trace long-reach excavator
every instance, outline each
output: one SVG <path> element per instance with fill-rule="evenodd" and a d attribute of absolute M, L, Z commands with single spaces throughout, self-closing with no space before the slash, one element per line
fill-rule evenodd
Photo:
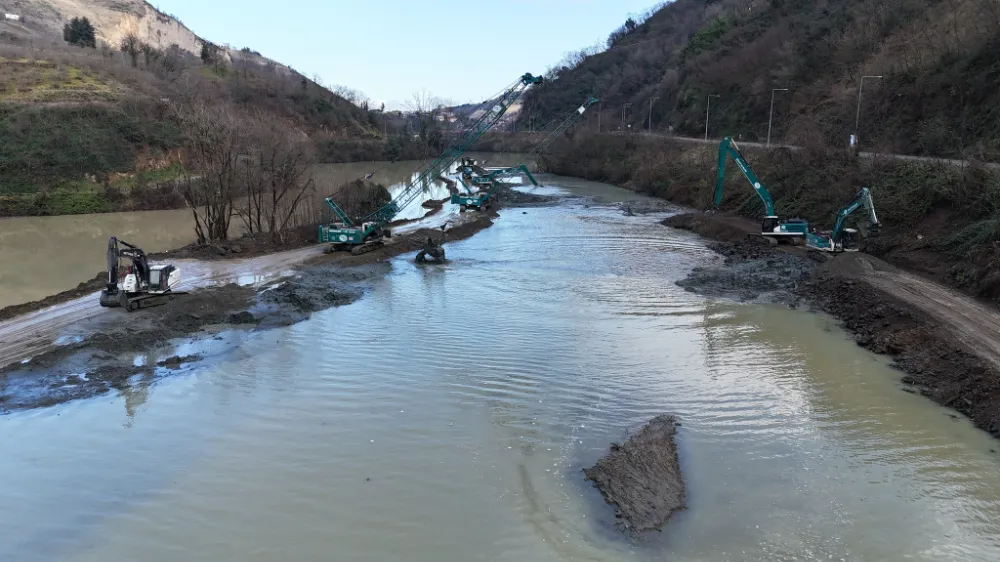
<path fill-rule="evenodd" d="M 327 253 L 340 250 L 349 250 L 356 256 L 384 246 L 384 240 L 392 235 L 388 226 L 401 210 L 409 205 L 436 180 L 451 167 L 462 154 L 477 140 L 498 122 L 529 86 L 541 83 L 544 78 L 526 73 L 502 92 L 492 105 L 484 110 L 481 116 L 436 159 L 414 179 L 390 202 L 356 222 L 329 197 L 324 200 L 332 210 L 335 218 L 333 223 L 319 226 L 319 242 L 331 244 L 325 249 Z"/>
<path fill-rule="evenodd" d="M 877 217 L 869 188 L 863 187 L 851 201 L 838 211 L 836 223 L 832 231 L 826 232 L 811 232 L 807 234 L 806 241 L 807 246 L 812 249 L 830 253 L 855 252 L 859 250 L 859 229 L 846 227 L 846 219 L 859 208 L 864 207 L 868 215 L 868 223 L 862 229 L 861 234 L 877 234 L 882 226 Z"/>
<path fill-rule="evenodd" d="M 578 108 L 574 111 L 544 139 L 540 142 L 515 166 L 499 168 L 478 168 L 474 166 L 463 166 L 459 174 L 464 174 L 466 193 L 454 193 L 451 200 L 452 204 L 460 205 L 462 210 L 471 209 L 480 209 L 494 197 L 501 184 L 502 179 L 523 174 L 534 186 L 539 185 L 524 163 L 536 159 L 539 154 L 566 131 L 579 122 L 588 108 L 599 102 L 598 98 L 591 96 Z M 469 185 L 481 188 L 477 191 L 473 191 Z"/>
<path fill-rule="evenodd" d="M 808 223 L 803 219 L 779 219 L 776 213 L 772 196 L 753 171 L 750 165 L 743 156 L 735 142 L 731 137 L 725 137 L 719 145 L 718 156 L 717 179 L 714 195 L 714 204 L 716 208 L 721 204 L 725 178 L 725 170 L 727 159 L 731 156 L 764 204 L 765 214 L 762 223 L 762 235 L 772 239 L 787 239 L 804 238 L 808 232 Z"/>
<path fill-rule="evenodd" d="M 172 265 L 150 265 L 143 250 L 132 244 L 110 237 L 108 244 L 107 256 L 108 278 L 105 289 L 100 293 L 100 305 L 104 307 L 121 307 L 131 312 L 139 308 L 163 304 L 173 296 L 186 293 L 173 291 L 180 281 L 180 271 Z M 130 265 L 121 265 L 123 257 L 131 261 Z"/>

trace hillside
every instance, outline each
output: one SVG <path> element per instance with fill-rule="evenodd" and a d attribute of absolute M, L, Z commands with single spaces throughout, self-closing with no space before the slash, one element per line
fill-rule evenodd
<path fill-rule="evenodd" d="M 425 157 L 431 149 L 428 143 L 402 134 L 387 139 L 394 129 L 391 115 L 370 109 L 344 88 L 335 93 L 292 69 L 262 56 L 250 46 L 235 49 L 202 39 L 176 19 L 139 0 L 0 0 L 0 11 L 13 17 L 0 20 L 0 217 L 164 208 L 184 204 L 170 186 L 184 169 L 182 146 L 187 138 L 179 123 L 180 115 L 193 108 L 210 106 L 233 115 L 257 115 L 310 141 L 320 162 Z M 94 47 L 71 45 L 64 40 L 63 28 L 74 18 L 85 18 L 93 25 Z"/>
<path fill-rule="evenodd" d="M 172 45 L 192 55 L 200 55 L 203 40 L 175 17 L 161 12 L 144 0 L 0 0 L 0 11 L 20 16 L 20 21 L 0 21 L 0 33 L 4 32 L 23 38 L 61 38 L 64 24 L 74 17 L 87 18 L 95 27 L 98 40 L 112 46 L 120 45 L 125 37 L 132 34 L 144 43 L 159 49 L 166 49 Z M 257 64 L 273 64 L 287 71 L 287 67 L 255 53 L 236 50 L 228 46 L 220 46 L 220 56 L 228 62 L 247 59 Z"/>
<path fill-rule="evenodd" d="M 653 129 L 687 135 L 704 135 L 707 96 L 713 95 L 708 129 L 711 136 L 740 135 L 747 140 L 766 140 L 772 89 L 788 88 L 775 93 L 773 139 L 789 143 L 845 147 L 854 129 L 861 75 L 883 75 L 883 79 L 865 79 L 860 114 L 860 137 L 866 148 L 907 154 L 996 160 L 1000 155 L 996 132 L 1000 119 L 1000 1 L 989 0 L 675 0 L 639 22 L 629 22 L 609 37 L 606 51 L 586 50 L 572 55 L 550 71 L 548 83 L 528 94 L 521 120 L 534 116 L 545 122 L 572 109 L 589 93 L 601 97 L 603 131 L 618 130 L 623 120 L 634 129 L 647 129 L 651 103 Z"/>

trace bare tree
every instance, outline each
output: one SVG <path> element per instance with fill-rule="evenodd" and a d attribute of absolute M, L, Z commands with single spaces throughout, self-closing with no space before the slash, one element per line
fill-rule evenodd
<path fill-rule="evenodd" d="M 235 200 L 240 191 L 244 175 L 239 164 L 250 132 L 249 122 L 229 108 L 195 103 L 181 109 L 178 116 L 185 134 L 187 174 L 182 183 L 182 195 L 194 215 L 197 242 L 202 243 L 227 239 Z"/>
<path fill-rule="evenodd" d="M 120 43 L 120 50 L 131 58 L 132 66 L 137 67 L 139 54 L 143 49 L 143 42 L 133 33 L 129 33 L 123 37 Z"/>
<path fill-rule="evenodd" d="M 409 109 L 419 115 L 422 115 L 429 112 L 439 104 L 437 99 L 429 92 L 425 90 L 418 90 L 413 93 L 411 98 L 406 104 Z"/>
<path fill-rule="evenodd" d="M 311 172 L 315 157 L 312 145 L 306 136 L 295 131 L 276 119 L 261 115 L 252 118 L 249 139 L 249 149 L 239 162 L 245 188 L 245 198 L 234 207 L 250 234 L 268 232 L 276 243 L 284 242 L 283 236 L 304 197 L 314 189 L 314 181 Z"/>

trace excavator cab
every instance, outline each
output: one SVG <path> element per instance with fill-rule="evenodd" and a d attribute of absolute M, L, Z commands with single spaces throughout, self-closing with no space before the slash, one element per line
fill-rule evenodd
<path fill-rule="evenodd" d="M 841 234 L 840 240 L 834 242 L 840 246 L 840 250 L 849 252 L 858 251 L 860 247 L 860 239 L 861 237 L 858 229 L 852 228 L 845 228 Z"/>

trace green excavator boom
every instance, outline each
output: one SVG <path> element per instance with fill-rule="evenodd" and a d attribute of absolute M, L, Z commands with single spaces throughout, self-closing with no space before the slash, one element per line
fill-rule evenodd
<path fill-rule="evenodd" d="M 776 216 L 772 196 L 754 172 L 750 164 L 746 161 L 732 137 L 725 137 L 719 145 L 718 154 L 717 179 L 714 195 L 714 204 L 717 208 L 721 203 L 724 186 L 727 158 L 732 157 L 743 174 L 763 202 L 765 209 L 765 216 L 772 217 Z"/>
<path fill-rule="evenodd" d="M 393 220 L 401 210 L 405 208 L 418 198 L 420 194 L 428 189 L 431 183 L 448 170 L 469 147 L 496 124 L 511 107 L 531 85 L 542 83 L 543 77 L 526 73 L 502 92 L 481 115 L 426 168 L 419 174 L 390 202 L 354 223 L 330 197 L 325 200 L 343 226 L 335 225 L 321 225 L 319 238 L 321 242 L 337 242 L 349 244 L 360 244 Z"/>

